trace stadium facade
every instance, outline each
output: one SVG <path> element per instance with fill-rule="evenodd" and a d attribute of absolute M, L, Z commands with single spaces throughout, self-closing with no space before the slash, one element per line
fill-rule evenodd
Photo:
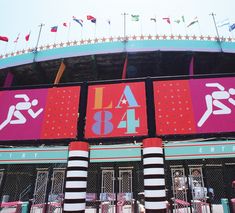
<path fill-rule="evenodd" d="M 233 185 L 235 178 L 235 153 L 234 126 L 235 85 L 234 81 L 235 53 L 235 43 L 230 40 L 197 37 L 187 38 L 177 37 L 175 41 L 168 37 L 149 37 L 144 38 L 124 40 L 120 38 L 114 41 L 104 39 L 97 43 L 90 40 L 80 43 L 74 42 L 51 47 L 39 47 L 36 51 L 32 50 L 1 56 L 0 63 L 1 102 L 0 127 L 0 192 L 2 199 L 2 208 L 22 207 L 28 201 L 30 212 L 63 212 L 97 212 L 137 212 L 144 196 L 146 212 L 164 212 L 172 209 L 199 212 L 208 212 L 213 208 L 221 208 L 221 198 L 231 200 L 235 195 Z M 65 70 L 59 84 L 53 84 L 56 74 L 63 64 Z M 15 77 L 10 87 L 3 86 L 9 72 Z M 126 78 L 121 78 L 126 65 Z"/>

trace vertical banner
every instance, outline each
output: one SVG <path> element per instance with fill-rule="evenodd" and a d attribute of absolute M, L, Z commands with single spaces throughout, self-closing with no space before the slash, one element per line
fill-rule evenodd
<path fill-rule="evenodd" d="M 41 132 L 41 139 L 49 139 L 70 138 L 76 138 L 77 134 L 77 123 L 79 118 L 78 116 L 80 93 L 80 86 L 75 86 L 73 87 L 64 87 L 52 88 L 48 89 L 47 101 L 45 110 L 44 115 Z"/>
<path fill-rule="evenodd" d="M 80 86 L 75 86 L 73 87 L 45 88 L 41 89 L 34 89 L 3 91 L 0 92 L 0 102 L 1 106 L 0 111 L 0 140 L 25 140 L 46 139 L 75 138 L 77 134 L 78 107 L 80 95 Z"/>
<path fill-rule="evenodd" d="M 63 212 L 78 213 L 85 212 L 86 202 L 87 177 L 88 162 L 89 150 L 89 146 L 87 142 L 71 142 L 69 148 L 69 153 L 67 169 L 66 177 L 65 182 L 65 196 L 63 208 Z"/>
<path fill-rule="evenodd" d="M 235 90 L 234 77 L 228 78 L 211 78 L 199 79 L 181 80 L 159 81 L 154 81 L 154 93 L 155 109 L 156 131 L 158 135 L 173 134 L 183 134 L 206 133 L 233 132 L 235 131 Z"/>
<path fill-rule="evenodd" d="M 162 140 L 159 138 L 148 138 L 143 140 L 143 155 L 144 177 L 144 187 L 145 201 L 145 205 L 146 213 L 151 212 L 158 212 L 166 209 L 166 194 L 165 187 L 164 164 L 164 159 L 162 145 Z"/>
<path fill-rule="evenodd" d="M 85 132 L 85 137 L 88 138 L 113 137 L 134 136 L 146 135 L 148 132 L 147 125 L 146 102 L 145 82 L 137 82 L 135 83 L 128 83 L 112 84 L 89 86 L 88 89 L 88 97 L 87 110 Z"/>
<path fill-rule="evenodd" d="M 154 82 L 154 93 L 155 111 L 156 131 L 158 135 L 169 134 L 191 134 L 195 133 L 195 125 L 192 102 L 189 84 L 188 80 L 174 80 L 170 81 L 158 81 Z"/>

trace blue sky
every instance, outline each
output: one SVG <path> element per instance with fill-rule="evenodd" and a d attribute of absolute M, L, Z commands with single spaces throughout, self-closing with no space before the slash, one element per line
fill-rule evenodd
<path fill-rule="evenodd" d="M 123 12 L 129 13 L 126 17 L 126 35 L 140 35 L 141 33 L 145 35 L 154 34 L 181 34 L 197 35 L 201 34 L 215 36 L 216 33 L 212 18 L 209 14 L 214 11 L 216 20 L 218 22 L 228 18 L 231 23 L 235 23 L 235 0 L 163 0 L 120 0 L 116 1 L 106 0 L 39 0 L 1 0 L 0 17 L 0 36 L 6 36 L 10 39 L 8 43 L 0 41 L 0 54 L 35 47 L 39 31 L 38 25 L 41 23 L 45 24 L 42 30 L 39 46 L 43 45 L 83 39 L 90 39 L 114 36 L 123 36 Z M 229 37 L 233 37 L 232 33 L 228 31 L 228 25 L 218 29 L 221 36 Z M 86 15 L 92 15 L 97 19 L 97 23 L 94 24 L 86 20 Z M 83 19 L 83 27 L 72 20 L 72 15 L 79 19 Z M 140 20 L 136 22 L 131 21 L 131 14 L 139 15 Z M 199 22 L 187 28 L 187 24 L 191 22 L 197 16 Z M 173 21 L 181 18 L 181 16 L 185 16 L 185 23 L 182 22 L 178 24 Z M 57 34 L 50 32 L 51 26 L 58 26 Z M 171 25 L 168 24 L 161 18 L 168 17 L 171 19 Z M 63 22 L 71 23 L 70 29 L 62 26 Z M 30 39 L 27 43 L 24 36 L 31 31 Z M 156 17 L 157 22 L 151 21 L 151 17 Z M 19 34 L 19 39 L 17 43 L 14 42 Z M 110 26 L 107 22 L 108 18 L 111 22 Z"/>

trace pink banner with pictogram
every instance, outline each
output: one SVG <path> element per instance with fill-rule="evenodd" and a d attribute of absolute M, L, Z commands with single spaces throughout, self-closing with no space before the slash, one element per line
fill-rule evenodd
<path fill-rule="evenodd" d="M 80 92 L 80 87 L 62 87 L 60 88 L 27 89 L 23 90 L 1 91 L 0 96 L 1 111 L 0 116 L 0 140 L 27 140 L 44 139 L 67 138 L 72 138 L 76 137 L 77 133 L 78 107 Z"/>
<path fill-rule="evenodd" d="M 235 78 L 231 77 L 232 78 L 216 78 L 200 79 L 182 80 L 160 81 L 154 81 L 154 88 L 155 115 L 156 125 L 156 131 L 158 135 L 169 134 L 183 134 L 206 133 L 231 132 L 235 130 L 235 122 L 234 124 L 235 116 Z"/>

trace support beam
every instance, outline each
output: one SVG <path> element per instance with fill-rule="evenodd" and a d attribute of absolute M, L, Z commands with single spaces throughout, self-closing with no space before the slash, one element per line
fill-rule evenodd
<path fill-rule="evenodd" d="M 143 140 L 143 155 L 144 177 L 144 187 L 145 201 L 145 205 L 146 213 L 153 213 L 151 212 L 160 213 L 165 212 L 167 207 L 166 204 L 167 204 L 166 197 L 165 185 L 164 162 L 164 158 L 162 146 L 162 140 L 159 138 L 148 138 Z"/>
<path fill-rule="evenodd" d="M 65 196 L 64 200 L 63 213 L 85 213 L 86 201 L 87 179 L 88 159 L 89 151 L 89 146 L 87 142 L 83 142 L 79 141 L 80 142 L 71 142 L 69 146 L 69 153 L 67 169 L 66 177 L 65 181 Z"/>

